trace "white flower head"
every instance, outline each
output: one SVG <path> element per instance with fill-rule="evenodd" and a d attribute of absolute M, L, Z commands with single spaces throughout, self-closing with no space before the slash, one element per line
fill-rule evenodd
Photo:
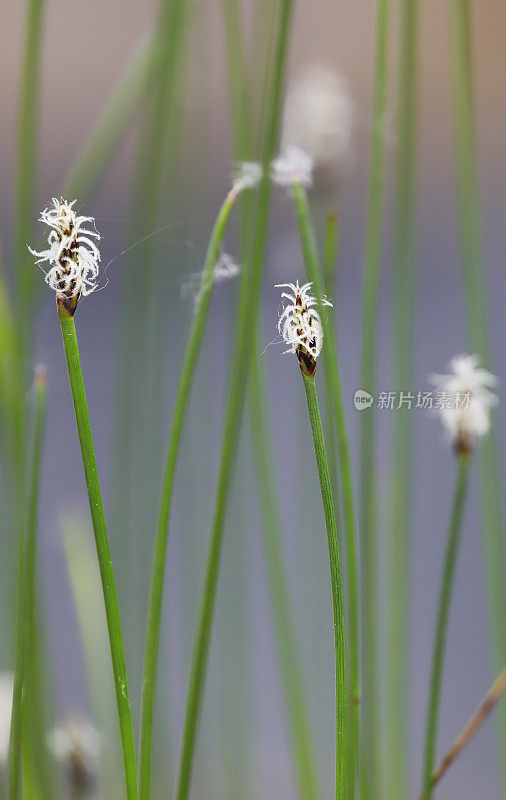
<path fill-rule="evenodd" d="M 311 156 L 298 146 L 288 145 L 281 153 L 271 164 L 271 176 L 272 180 L 276 185 L 289 187 L 297 183 L 305 187 L 310 187 L 312 183 L 313 160 Z"/>
<path fill-rule="evenodd" d="M 232 191 L 237 194 L 244 190 L 254 188 L 261 182 L 263 172 L 261 163 L 242 161 L 237 163 L 236 167 L 232 175 L 232 183 L 233 181 Z"/>
<path fill-rule="evenodd" d="M 294 283 L 277 284 L 275 288 L 287 288 L 290 292 L 282 292 L 281 297 L 287 301 L 283 306 L 278 322 L 278 331 L 289 348 L 284 353 L 293 353 L 297 355 L 302 369 L 302 361 L 304 361 L 305 370 L 312 374 L 316 368 L 316 361 L 321 351 L 323 344 L 323 329 L 319 315 L 315 308 L 317 300 L 311 293 L 312 282 L 300 286 L 298 280 Z M 327 306 L 333 306 L 324 296 L 321 302 Z"/>
<path fill-rule="evenodd" d="M 355 110 L 355 105 L 349 94 L 347 83 L 344 77 L 325 66 L 316 64 L 309 67 L 289 89 L 285 105 L 282 130 L 282 149 L 292 145 L 299 147 L 312 157 L 315 168 L 334 172 L 339 171 L 347 159 L 351 148 Z"/>
<path fill-rule="evenodd" d="M 49 263 L 49 268 L 45 273 L 46 283 L 59 295 L 69 299 L 88 295 L 96 289 L 99 272 L 100 253 L 96 244 L 101 238 L 95 227 L 94 218 L 77 215 L 73 208 L 76 200 L 69 203 L 63 199 L 52 198 L 52 206 L 42 211 L 39 220 L 51 228 L 47 241 L 49 247 L 45 250 L 38 252 L 29 247 L 30 252 L 37 257 L 36 264 Z"/>
<path fill-rule="evenodd" d="M 89 719 L 82 715 L 74 715 L 65 719 L 48 734 L 47 741 L 48 747 L 55 757 L 66 769 L 69 780 L 73 787 L 92 788 L 94 784 L 98 768 L 100 755 L 101 736 Z"/>
<path fill-rule="evenodd" d="M 453 358 L 450 363 L 451 373 L 447 375 L 432 375 L 430 379 L 438 388 L 441 401 L 438 413 L 447 436 L 458 452 L 466 453 L 472 450 L 476 440 L 486 434 L 490 426 L 490 410 L 498 404 L 498 397 L 490 390 L 498 385 L 498 379 L 488 371 L 479 367 L 479 357 L 464 354 Z"/>
<path fill-rule="evenodd" d="M 9 671 L 2 671 L 0 674 L 0 764 L 4 767 L 7 763 L 8 759 L 10 736 L 10 730 L 12 709 L 14 677 L 13 673 Z"/>

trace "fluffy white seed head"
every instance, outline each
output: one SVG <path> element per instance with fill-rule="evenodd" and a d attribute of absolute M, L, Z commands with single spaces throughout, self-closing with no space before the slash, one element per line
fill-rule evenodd
<path fill-rule="evenodd" d="M 244 190 L 254 188 L 259 184 L 262 177 L 262 167 L 260 163 L 256 162 L 244 162 L 238 162 L 232 176 L 232 181 L 233 185 L 232 190 L 237 194 Z"/>
<path fill-rule="evenodd" d="M 289 290 L 282 292 L 283 306 L 278 321 L 278 331 L 289 348 L 283 352 L 297 354 L 302 369 L 302 356 L 307 364 L 312 365 L 312 373 L 316 368 L 316 361 L 321 351 L 323 344 L 323 330 L 319 315 L 315 308 L 317 300 L 311 293 L 312 282 L 300 286 L 298 280 L 294 283 L 277 284 L 275 288 L 285 288 Z M 322 303 L 327 306 L 333 306 L 324 296 Z"/>
<path fill-rule="evenodd" d="M 341 75 L 322 65 L 311 65 L 290 87 L 287 95 L 284 112 L 282 130 L 282 149 L 292 146 L 297 146 L 308 154 L 313 160 L 315 169 L 335 173 L 340 172 L 350 153 L 355 113 L 355 106 L 350 96 L 346 81 Z"/>
<path fill-rule="evenodd" d="M 312 182 L 313 162 L 312 157 L 298 146 L 288 145 L 281 153 L 271 164 L 271 176 L 272 180 L 276 185 L 288 187 L 298 183 L 307 188 L 311 186 Z"/>
<path fill-rule="evenodd" d="M 99 272 L 100 253 L 96 244 L 101 238 L 95 227 L 94 218 L 77 215 L 73 208 L 76 200 L 69 203 L 63 199 L 52 198 L 52 205 L 42 211 L 39 220 L 49 226 L 50 230 L 47 240 L 48 248 L 39 252 L 29 247 L 30 252 L 37 257 L 36 264 L 43 265 L 46 261 L 49 266 L 45 274 L 46 283 L 60 296 L 69 299 L 88 295 L 96 289 Z"/>
<path fill-rule="evenodd" d="M 0 764 L 4 767 L 7 763 L 8 759 L 10 736 L 10 729 L 12 709 L 13 691 L 14 676 L 12 672 L 3 670 L 0 674 Z"/>
<path fill-rule="evenodd" d="M 450 363 L 451 373 L 447 375 L 431 375 L 431 381 L 438 389 L 442 401 L 438 412 L 447 436 L 458 452 L 468 452 L 473 449 L 476 440 L 486 434 L 490 426 L 490 411 L 498 402 L 498 397 L 490 390 L 498 385 L 498 379 L 486 370 L 479 367 L 479 356 L 461 355 L 453 358 Z"/>

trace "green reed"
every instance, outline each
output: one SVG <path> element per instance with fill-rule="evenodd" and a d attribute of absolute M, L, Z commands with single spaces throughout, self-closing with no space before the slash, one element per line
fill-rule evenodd
<path fill-rule="evenodd" d="M 490 361 L 489 330 L 483 257 L 474 112 L 470 10 L 468 0 L 451 0 L 454 125 L 457 187 L 462 272 L 466 304 L 468 332 L 471 350 L 480 356 L 486 367 Z M 506 606 L 505 561 L 503 530 L 502 488 L 496 438 L 491 434 L 483 443 L 478 454 L 480 477 L 482 516 L 487 576 L 487 585 L 493 657 L 496 671 L 500 670 L 506 661 L 506 630 L 504 624 L 504 610 Z M 501 749 L 503 785 L 506 792 L 506 707 L 502 703 L 498 713 Z"/>
<path fill-rule="evenodd" d="M 293 0 L 281 0 L 278 32 L 262 160 L 264 174 L 258 194 L 254 237 L 250 259 L 246 266 L 241 283 L 235 340 L 226 405 L 223 438 L 209 552 L 196 625 L 185 716 L 182 750 L 176 790 L 176 800 L 186 800 L 189 793 L 195 746 L 196 733 L 205 679 L 215 600 L 224 524 L 232 468 L 234 463 L 247 379 L 252 335 L 255 329 L 263 258 L 267 233 L 270 193 L 270 182 L 265 171 L 272 159 L 276 148 L 280 106 L 288 44 L 288 36 Z"/>
<path fill-rule="evenodd" d="M 366 721 L 361 734 L 361 784 L 364 797 L 374 797 L 374 787 L 379 786 L 377 739 L 379 733 L 377 704 L 378 630 L 377 608 L 378 596 L 377 562 L 378 552 L 377 542 L 378 510 L 376 501 L 375 428 L 375 405 L 361 411 L 360 450 L 360 545 L 361 555 L 362 715 Z M 372 128 L 370 151 L 368 208 L 366 225 L 363 276 L 363 315 L 361 369 L 361 388 L 375 396 L 378 330 L 378 304 L 383 218 L 387 97 L 389 0 L 379 0 L 376 6 L 376 28 L 373 87 Z"/>
<path fill-rule="evenodd" d="M 391 510 L 388 558 L 389 557 L 386 704 L 386 716 L 385 792 L 389 800 L 404 800 L 407 791 L 406 780 L 407 707 L 408 609 L 408 585 L 411 530 L 410 514 L 412 487 L 411 473 L 412 457 L 412 428 L 410 412 L 406 407 L 395 410 L 392 435 L 393 451 L 391 486 Z M 393 390 L 407 392 L 412 385 L 415 256 L 416 167 L 418 46 L 418 0 L 403 0 L 400 11 L 400 39 L 398 93 L 398 136 L 396 156 L 394 271 L 393 278 Z"/>

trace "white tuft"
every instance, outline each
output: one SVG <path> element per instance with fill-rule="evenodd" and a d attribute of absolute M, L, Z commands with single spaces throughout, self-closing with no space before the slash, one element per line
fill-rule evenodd
<path fill-rule="evenodd" d="M 242 266 L 235 261 L 231 255 L 223 252 L 216 263 L 211 276 L 211 285 L 231 279 L 239 275 L 242 271 Z M 194 273 L 190 274 L 181 286 L 181 297 L 191 296 L 196 307 L 203 291 L 209 287 L 209 282 L 204 280 L 204 271 Z"/>
<path fill-rule="evenodd" d="M 71 762 L 78 762 L 91 776 L 97 771 L 100 753 L 101 736 L 90 720 L 82 715 L 76 715 L 67 718 L 48 734 L 47 743 L 50 750 L 58 761 L 64 764 Z"/>
<path fill-rule="evenodd" d="M 318 312 L 314 308 L 317 304 L 317 300 L 311 293 L 312 282 L 300 286 L 297 279 L 296 284 L 290 283 L 277 284 L 275 288 L 288 288 L 290 292 L 282 292 L 281 297 L 289 302 L 284 304 L 278 322 L 278 331 L 288 348 L 284 353 L 296 353 L 300 346 L 315 359 L 319 356 L 323 345 L 323 330 Z M 323 296 L 322 301 L 323 305 L 333 307 L 331 303 Z"/>
<path fill-rule="evenodd" d="M 291 145 L 283 150 L 280 156 L 273 160 L 271 167 L 271 176 L 272 180 L 276 185 L 289 187 L 297 183 L 305 187 L 310 187 L 312 183 L 313 160 L 311 156 L 299 147 Z"/>
<path fill-rule="evenodd" d="M 469 449 L 473 446 L 476 440 L 488 432 L 490 425 L 490 410 L 498 404 L 498 397 L 490 390 L 498 385 L 498 379 L 488 371 L 479 367 L 479 357 L 464 354 L 453 358 L 450 363 L 451 373 L 447 375 L 431 375 L 430 380 L 438 388 L 440 405 L 438 412 L 446 434 L 452 444 Z"/>
<path fill-rule="evenodd" d="M 38 252 L 29 247 L 29 251 L 37 257 L 36 264 L 49 263 L 49 268 L 45 274 L 46 283 L 59 294 L 68 298 L 85 296 L 93 292 L 97 287 L 96 283 L 99 273 L 100 252 L 95 241 L 100 241 L 100 234 L 96 231 L 93 217 L 78 216 L 73 209 L 76 200 L 70 203 L 62 199 L 52 198 L 52 207 L 46 208 L 42 211 L 39 220 L 51 228 L 47 241 L 49 246 L 46 250 Z"/>
<path fill-rule="evenodd" d="M 232 175 L 233 187 L 233 191 L 238 193 L 247 189 L 254 188 L 260 183 L 262 176 L 262 165 L 256 162 L 248 162 L 244 161 L 238 163 Z"/>
<path fill-rule="evenodd" d="M 292 145 L 301 148 L 313 158 L 315 168 L 339 172 L 350 154 L 355 114 L 355 105 L 349 94 L 346 80 L 339 74 L 322 65 L 311 65 L 290 88 L 288 92 L 284 110 L 281 145 L 283 149 Z"/>

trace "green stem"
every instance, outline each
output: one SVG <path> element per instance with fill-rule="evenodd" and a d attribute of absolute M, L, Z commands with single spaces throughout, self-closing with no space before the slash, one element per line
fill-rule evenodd
<path fill-rule="evenodd" d="M 335 290 L 337 263 L 337 254 L 339 239 L 339 217 L 338 212 L 334 209 L 330 209 L 327 214 L 325 232 L 325 244 L 323 264 L 323 275 L 325 290 L 328 297 L 334 296 Z"/>
<path fill-rule="evenodd" d="M 331 399 L 332 411 L 337 429 L 339 470 L 341 474 L 347 585 L 347 601 L 349 636 L 350 704 L 350 723 L 348 779 L 348 797 L 354 797 L 356 758 L 359 731 L 360 695 L 359 679 L 358 564 L 353 489 L 351 460 L 345 420 L 335 333 L 332 319 L 321 301 L 323 294 L 321 271 L 318 264 L 318 254 L 305 189 L 297 182 L 293 187 L 293 196 L 299 224 L 300 235 L 307 275 L 312 282 L 324 333 L 323 351 L 328 395 Z"/>
<path fill-rule="evenodd" d="M 44 4 L 43 0 L 30 0 L 28 4 L 25 32 L 24 59 L 22 71 L 20 99 L 17 165 L 16 230 L 16 272 L 17 306 L 25 312 L 32 300 L 35 274 L 32 259 L 29 255 L 26 247 L 27 231 L 33 218 L 36 168 L 36 149 L 41 42 L 41 32 Z M 20 331 L 26 331 L 27 325 L 23 324 Z M 23 339 L 27 334 L 20 333 Z"/>
<path fill-rule="evenodd" d="M 362 727 L 361 783 L 364 796 L 373 797 L 379 785 L 377 743 L 377 586 L 377 519 L 375 473 L 375 405 L 361 411 L 360 482 L 361 499 L 360 506 L 360 537 L 362 608 L 361 621 L 362 643 L 362 716 L 365 723 Z M 376 30 L 369 191 L 364 264 L 361 388 L 375 396 L 376 376 L 379 275 L 381 255 L 385 161 L 385 121 L 387 96 L 389 0 L 378 0 L 376 7 Z"/>
<path fill-rule="evenodd" d="M 427 712 L 423 781 L 423 800 L 431 800 L 433 786 L 432 771 L 434 765 L 444 658 L 446 643 L 451 596 L 462 526 L 462 519 L 466 496 L 469 461 L 469 455 L 459 455 L 457 479 L 446 549 L 445 559 L 440 592 L 436 627 L 433 650 L 430 687 Z"/>
<path fill-rule="evenodd" d="M 294 627 L 285 565 L 286 561 L 281 534 L 281 527 L 275 489 L 275 478 L 269 453 L 268 413 L 265 399 L 266 395 L 261 368 L 257 354 L 253 352 L 250 368 L 249 397 L 253 449 L 259 493 L 263 533 L 273 617 L 290 732 L 301 800 L 318 800 L 321 796 L 302 671 L 297 640 Z"/>
<path fill-rule="evenodd" d="M 69 198 L 78 197 L 81 205 L 89 198 L 104 172 L 105 167 L 112 157 L 135 111 L 139 107 L 153 85 L 160 69 L 160 44 L 152 33 L 143 39 L 136 49 L 106 104 L 79 151 L 65 178 L 62 191 L 63 196 Z"/>
<path fill-rule="evenodd" d="M 335 655 L 336 719 L 336 783 L 335 794 L 336 800 L 344 800 L 348 795 L 347 767 L 349 763 L 349 751 L 347 735 L 348 727 L 348 699 L 345 626 L 337 530 L 333 498 L 319 409 L 314 376 L 308 376 L 302 373 L 317 462 L 328 543 L 332 596 Z"/>
<path fill-rule="evenodd" d="M 181 760 L 177 782 L 176 800 L 186 800 L 189 793 L 194 755 L 196 732 L 204 685 L 214 609 L 224 523 L 229 491 L 230 479 L 237 447 L 238 434 L 244 403 L 244 396 L 247 380 L 252 331 L 254 331 L 258 305 L 263 258 L 266 240 L 270 195 L 270 183 L 267 170 L 275 152 L 279 122 L 279 109 L 281 101 L 288 44 L 288 36 L 293 0 L 281 0 L 279 24 L 268 117 L 265 132 L 263 157 L 264 177 L 259 188 L 255 228 L 252 249 L 241 283 L 236 335 L 225 414 L 223 438 L 210 544 L 201 600 L 196 624 L 185 715 Z"/>
<path fill-rule="evenodd" d="M 339 219 L 338 212 L 334 209 L 330 209 L 327 214 L 325 232 L 325 244 L 323 262 L 323 283 L 327 297 L 332 298 L 336 296 L 336 284 L 337 256 L 339 233 Z M 336 422 L 332 410 L 332 400 L 328 390 L 328 382 L 326 382 L 325 405 L 327 450 L 331 478 L 333 487 L 338 485 L 338 474 L 336 444 Z M 337 496 L 335 497 L 336 515 L 340 519 L 340 513 Z M 336 315 L 334 307 L 334 320 Z"/>
<path fill-rule="evenodd" d="M 395 411 L 393 428 L 392 501 L 389 550 L 389 581 L 387 646 L 386 723 L 385 793 L 389 800 L 404 800 L 407 794 L 406 777 L 407 709 L 408 605 L 407 581 L 409 573 L 410 545 L 410 507 L 412 487 L 411 463 L 412 441 L 411 412 L 405 407 Z M 417 28 L 418 0 L 404 0 L 401 4 L 398 103 L 398 142 L 396 164 L 393 332 L 393 389 L 398 392 L 409 391 L 412 384 L 414 304 L 416 177 L 416 145 L 418 42 Z"/>
<path fill-rule="evenodd" d="M 280 521 L 273 470 L 264 375 L 259 353 L 257 325 L 250 357 L 249 401 L 251 437 L 261 516 L 271 604 L 281 675 L 285 697 L 288 724 L 293 750 L 293 757 L 301 800 L 317 800 L 321 797 L 315 753 L 313 745 L 302 668 L 291 610 Z M 251 87 L 248 82 L 243 54 L 238 0 L 223 0 L 223 10 L 227 48 L 227 56 L 236 158 L 241 159 L 252 159 L 254 150 L 252 143 L 254 125 L 249 93 Z M 327 257 L 329 274 L 333 274 L 337 241 L 337 214 L 330 214 Z M 243 201 L 241 220 L 242 239 L 246 250 L 248 209 Z"/>
<path fill-rule="evenodd" d="M 213 281 L 213 273 L 218 257 L 225 230 L 237 193 L 232 189 L 221 207 L 209 243 L 197 305 L 195 310 L 176 395 L 167 449 L 156 536 L 146 628 L 141 711 L 141 735 L 139 773 L 139 800 L 150 800 L 150 779 L 153 709 L 159 646 L 165 566 L 169 523 L 172 500 L 172 492 L 182 427 L 185 416 L 188 398 L 202 342 L 211 296 Z"/>
<path fill-rule="evenodd" d="M 20 538 L 16 646 L 16 661 L 13 694 L 9 754 L 9 777 L 8 800 L 18 800 L 20 788 L 22 740 L 23 694 L 25 683 L 26 658 L 34 611 L 34 594 L 36 559 L 38 505 L 41 458 L 46 406 L 46 379 L 40 374 L 35 377 L 35 404 L 34 429 L 29 490 L 26 523 L 26 529 Z"/>
<path fill-rule="evenodd" d="M 74 319 L 60 301 L 58 310 L 72 393 L 79 439 L 94 533 L 103 591 L 111 652 L 124 766 L 127 800 L 137 800 L 136 765 L 125 661 L 118 603 L 96 462 L 79 352 Z"/>
<path fill-rule="evenodd" d="M 481 356 L 487 366 L 490 359 L 489 335 L 483 255 L 474 114 L 472 71 L 472 57 L 469 0 L 451 0 L 452 16 L 453 76 L 456 164 L 463 279 L 466 300 L 468 331 L 471 351 Z M 485 439 L 478 455 L 486 564 L 488 578 L 487 585 L 493 657 L 497 672 L 506 661 L 506 629 L 504 625 L 504 611 L 506 607 L 505 560 L 503 533 L 502 487 L 496 437 L 492 434 Z M 501 704 L 498 715 L 501 748 L 503 786 L 506 793 L 506 704 Z"/>

